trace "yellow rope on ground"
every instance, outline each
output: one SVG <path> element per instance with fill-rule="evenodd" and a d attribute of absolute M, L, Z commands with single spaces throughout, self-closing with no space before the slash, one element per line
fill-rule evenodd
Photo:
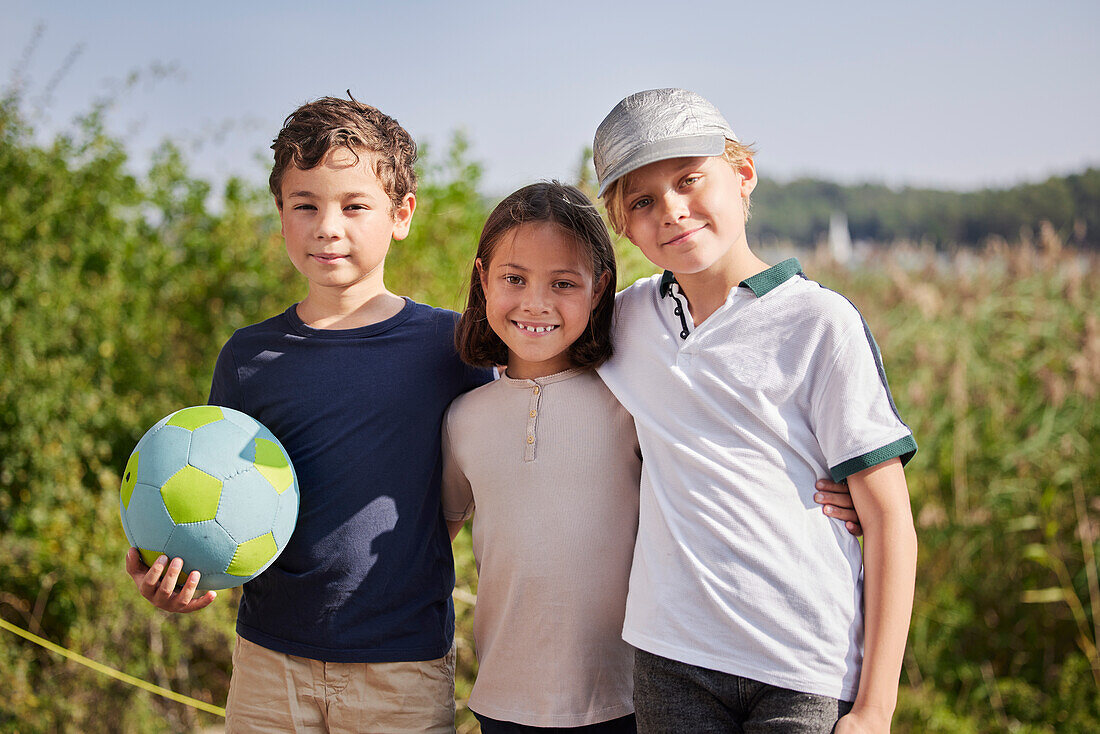
<path fill-rule="evenodd" d="M 220 716 L 225 717 L 225 709 L 172 691 L 121 672 L 62 647 L 0 619 L 0 627 L 58 654 L 108 676 L 155 694 L 192 707 Z"/>

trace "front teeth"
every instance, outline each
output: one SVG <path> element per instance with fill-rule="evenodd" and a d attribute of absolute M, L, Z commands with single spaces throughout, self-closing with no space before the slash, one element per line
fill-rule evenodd
<path fill-rule="evenodd" d="M 516 326 L 521 329 L 533 333 L 542 333 L 550 331 L 559 327 L 555 326 L 557 325 L 549 326 L 533 327 L 524 325 L 522 324 L 516 323 Z"/>

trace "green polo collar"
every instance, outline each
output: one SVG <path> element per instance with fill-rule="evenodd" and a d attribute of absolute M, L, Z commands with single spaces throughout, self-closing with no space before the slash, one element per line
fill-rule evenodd
<path fill-rule="evenodd" d="M 802 273 L 801 265 L 796 258 L 790 258 L 739 283 L 739 287 L 745 287 L 751 290 L 757 298 L 761 297 L 793 276 Z M 665 270 L 662 276 L 659 288 L 659 295 L 663 298 L 671 294 L 672 285 L 677 283 L 673 272 Z"/>
<path fill-rule="evenodd" d="M 759 298 L 794 276 L 802 272 L 800 264 L 796 258 L 789 258 L 741 282 L 738 286 L 748 288 Z"/>

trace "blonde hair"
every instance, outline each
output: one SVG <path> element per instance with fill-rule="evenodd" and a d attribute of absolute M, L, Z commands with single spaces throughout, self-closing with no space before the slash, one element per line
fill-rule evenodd
<path fill-rule="evenodd" d="M 622 235 L 625 230 L 626 211 L 623 193 L 626 181 L 631 174 L 627 174 L 612 183 L 602 197 L 608 216 L 609 221 L 616 234 Z M 752 159 L 756 150 L 749 145 L 727 139 L 722 157 L 727 162 L 736 170 Z M 750 197 L 743 197 L 743 204 L 744 215 L 746 220 L 750 217 Z"/>

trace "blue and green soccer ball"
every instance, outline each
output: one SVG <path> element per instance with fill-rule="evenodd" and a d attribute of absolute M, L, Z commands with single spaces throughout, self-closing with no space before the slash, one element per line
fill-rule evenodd
<path fill-rule="evenodd" d="M 223 589 L 239 586 L 263 572 L 285 548 L 296 524 L 299 502 L 299 491 L 294 469 L 284 448 L 268 429 L 244 413 L 218 406 L 192 406 L 173 413 L 151 427 L 137 444 L 126 465 L 120 492 L 120 510 L 123 527 L 130 544 L 137 549 L 148 566 L 162 554 L 185 561 L 180 578 L 197 569 L 202 574 L 198 589 Z"/>

